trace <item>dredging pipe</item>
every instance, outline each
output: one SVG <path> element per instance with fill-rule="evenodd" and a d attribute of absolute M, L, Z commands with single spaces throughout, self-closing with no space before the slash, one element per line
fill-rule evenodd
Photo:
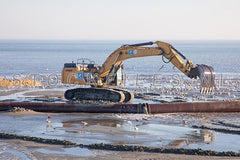
<path fill-rule="evenodd" d="M 0 111 L 5 111 L 13 109 L 15 107 L 19 107 L 36 111 L 41 112 L 76 112 L 99 113 L 131 113 L 148 114 L 167 113 L 171 113 L 184 112 L 188 113 L 207 112 L 240 112 L 240 101 L 219 101 L 215 102 L 184 102 L 172 103 L 150 104 L 145 103 L 141 104 L 109 104 L 105 105 L 91 104 L 82 104 L 60 103 L 45 103 L 23 102 L 0 102 Z"/>

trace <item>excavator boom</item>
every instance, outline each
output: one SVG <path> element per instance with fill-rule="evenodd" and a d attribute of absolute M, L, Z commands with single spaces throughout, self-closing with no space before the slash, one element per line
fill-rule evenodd
<path fill-rule="evenodd" d="M 215 73 L 214 69 L 210 66 L 205 65 L 203 64 L 194 66 L 192 62 L 193 61 L 190 61 L 181 53 L 170 44 L 165 42 L 159 41 L 155 41 L 157 42 L 149 42 L 136 44 L 126 45 L 121 46 L 121 47 L 113 52 L 107 59 L 104 63 L 100 70 L 100 77 L 106 77 L 111 74 L 113 68 L 117 66 L 127 59 L 140 57 L 151 56 L 157 56 L 161 55 L 169 61 L 164 63 L 168 63 L 170 62 L 188 77 L 197 79 L 198 76 L 199 78 L 201 83 L 200 84 L 200 90 L 202 93 L 206 92 L 212 92 L 215 85 Z M 155 47 L 144 47 L 147 46 L 152 45 L 154 44 L 158 45 Z M 183 62 L 184 59 L 187 62 Z"/>

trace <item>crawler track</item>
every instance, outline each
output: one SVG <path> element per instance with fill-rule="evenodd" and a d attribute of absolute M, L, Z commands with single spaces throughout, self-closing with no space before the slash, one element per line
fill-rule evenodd
<path fill-rule="evenodd" d="M 120 103 L 124 101 L 125 100 L 125 96 L 123 92 L 116 90 L 112 89 L 100 88 L 77 88 L 75 89 L 71 89 L 66 91 L 64 95 L 66 99 L 71 100 L 89 100 L 96 101 L 100 100 L 103 101 L 116 102 Z"/>

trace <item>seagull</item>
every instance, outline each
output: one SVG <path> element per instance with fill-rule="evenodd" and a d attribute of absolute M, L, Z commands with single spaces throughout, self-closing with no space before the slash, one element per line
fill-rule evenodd
<path fill-rule="evenodd" d="M 122 118 L 120 115 L 116 114 L 115 116 L 120 119 Z"/>
<path fill-rule="evenodd" d="M 228 93 L 228 97 L 230 97 L 231 93 L 229 91 Z"/>
<path fill-rule="evenodd" d="M 136 119 L 137 122 L 141 122 L 141 120 L 140 119 Z"/>
<path fill-rule="evenodd" d="M 134 128 L 137 132 L 138 128 L 136 125 Z"/>
<path fill-rule="evenodd" d="M 53 126 L 51 124 L 47 124 L 47 128 L 51 128 Z"/>
<path fill-rule="evenodd" d="M 84 121 L 82 121 L 80 122 L 84 125 L 82 126 L 87 126 L 88 123 Z"/>
<path fill-rule="evenodd" d="M 46 120 L 47 123 L 51 123 L 52 121 L 51 122 L 51 117 L 48 113 L 48 118 Z"/>
<path fill-rule="evenodd" d="M 145 118 L 142 118 L 142 120 L 147 121 L 149 119 Z"/>
<path fill-rule="evenodd" d="M 127 123 L 129 123 L 132 127 L 132 122 L 131 121 L 127 121 Z"/>
<path fill-rule="evenodd" d="M 46 120 L 47 123 L 51 123 L 52 122 L 48 117 Z"/>
<path fill-rule="evenodd" d="M 183 120 L 183 124 L 187 125 L 186 124 L 189 122 L 187 120 Z"/>

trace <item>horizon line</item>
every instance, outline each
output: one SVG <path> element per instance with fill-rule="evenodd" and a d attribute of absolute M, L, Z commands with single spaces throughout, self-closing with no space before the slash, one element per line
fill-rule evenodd
<path fill-rule="evenodd" d="M 23 38 L 14 38 L 16 39 L 10 38 L 12 39 L 8 38 L 0 38 L 0 41 L 240 41 L 240 39 L 67 39 L 69 38 L 65 39 L 34 39 L 36 38 L 31 39 L 25 38 L 27 39 Z"/>

